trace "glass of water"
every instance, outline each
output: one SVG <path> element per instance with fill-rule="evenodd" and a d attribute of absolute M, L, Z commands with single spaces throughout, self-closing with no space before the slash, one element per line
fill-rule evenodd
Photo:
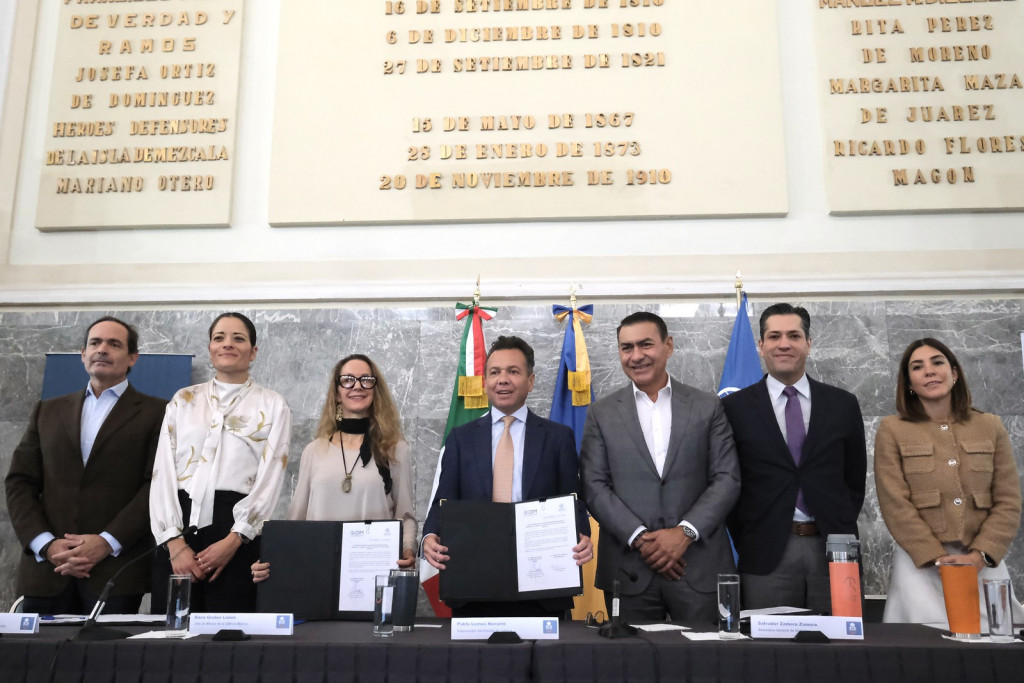
<path fill-rule="evenodd" d="M 984 578 L 983 582 L 990 638 L 994 642 L 1010 642 L 1014 640 L 1011 608 L 1010 601 L 1010 580 L 1002 578 Z"/>
<path fill-rule="evenodd" d="M 718 574 L 718 614 L 719 634 L 720 638 L 731 639 L 742 637 L 740 631 L 740 613 L 741 609 L 740 594 L 740 579 L 738 574 Z"/>
<path fill-rule="evenodd" d="M 169 638 L 184 638 L 188 633 L 188 627 L 190 608 L 191 574 L 182 575 L 172 574 L 168 579 L 166 623 L 165 636 Z"/>
<path fill-rule="evenodd" d="M 387 637 L 392 636 L 394 631 L 393 612 L 394 587 L 390 582 L 389 575 L 377 575 L 375 579 L 374 608 L 373 632 L 375 636 Z"/>

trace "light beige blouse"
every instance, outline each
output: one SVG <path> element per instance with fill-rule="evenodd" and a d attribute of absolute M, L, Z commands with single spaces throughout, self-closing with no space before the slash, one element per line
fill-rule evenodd
<path fill-rule="evenodd" d="M 317 438 L 306 447 L 301 456 L 298 481 L 286 517 L 291 520 L 350 521 L 398 519 L 403 522 L 403 549 L 416 550 L 417 524 L 414 506 L 410 449 L 405 441 L 398 441 L 390 467 L 392 486 L 391 494 L 385 494 L 383 481 L 373 458 L 365 466 L 358 459 L 358 450 L 345 449 L 349 469 L 353 467 L 351 490 L 347 493 L 342 490 L 345 472 L 341 448 L 324 438 Z"/>

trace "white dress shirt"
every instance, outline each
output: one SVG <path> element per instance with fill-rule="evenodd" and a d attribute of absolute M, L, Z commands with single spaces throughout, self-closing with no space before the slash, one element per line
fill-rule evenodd
<path fill-rule="evenodd" d="M 660 476 L 664 475 L 664 468 L 671 431 L 672 414 L 671 397 L 672 399 L 671 383 L 669 382 L 657 393 L 657 401 L 652 401 L 646 393 L 633 384 L 634 395 L 639 422 L 649 451 Z"/>
<path fill-rule="evenodd" d="M 120 397 L 128 387 L 128 380 L 126 379 L 118 384 L 108 388 L 96 397 L 90 382 L 87 386 L 81 414 L 81 424 L 80 443 L 84 465 L 87 462 L 98 432 L 107 417 Z"/>
<path fill-rule="evenodd" d="M 663 476 L 671 432 L 672 416 L 672 390 L 670 377 L 658 392 L 656 401 L 652 401 L 647 394 L 632 383 L 637 414 L 643 435 L 659 476 Z M 632 545 L 638 535 L 648 529 L 640 525 L 629 538 L 628 545 Z M 691 529 L 699 537 L 699 531 L 684 519 L 679 525 Z"/>

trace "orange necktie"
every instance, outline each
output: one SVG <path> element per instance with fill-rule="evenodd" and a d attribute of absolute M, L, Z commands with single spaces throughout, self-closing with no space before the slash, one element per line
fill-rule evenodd
<path fill-rule="evenodd" d="M 516 418 L 508 414 L 502 418 L 504 422 L 504 430 L 499 440 L 496 451 L 493 469 L 493 482 L 492 501 L 497 502 L 512 502 L 512 495 L 514 460 L 514 448 L 510 430 L 511 425 Z"/>

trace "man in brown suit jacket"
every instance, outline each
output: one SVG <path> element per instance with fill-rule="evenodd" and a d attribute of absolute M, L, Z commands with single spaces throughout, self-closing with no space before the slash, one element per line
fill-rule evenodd
<path fill-rule="evenodd" d="M 149 529 L 148 498 L 154 457 L 166 401 L 139 393 L 127 383 L 127 374 L 138 358 L 138 333 L 133 327 L 115 318 L 105 316 L 88 327 L 81 358 L 91 380 L 84 391 L 39 402 L 31 415 L 29 426 L 15 451 L 5 483 L 10 519 L 24 551 L 18 571 L 17 590 L 25 596 L 24 611 L 43 613 L 89 613 L 107 580 L 121 567 L 153 544 Z M 105 609 L 109 613 L 135 613 L 148 588 L 149 566 L 145 561 L 133 564 L 119 578 Z"/>

